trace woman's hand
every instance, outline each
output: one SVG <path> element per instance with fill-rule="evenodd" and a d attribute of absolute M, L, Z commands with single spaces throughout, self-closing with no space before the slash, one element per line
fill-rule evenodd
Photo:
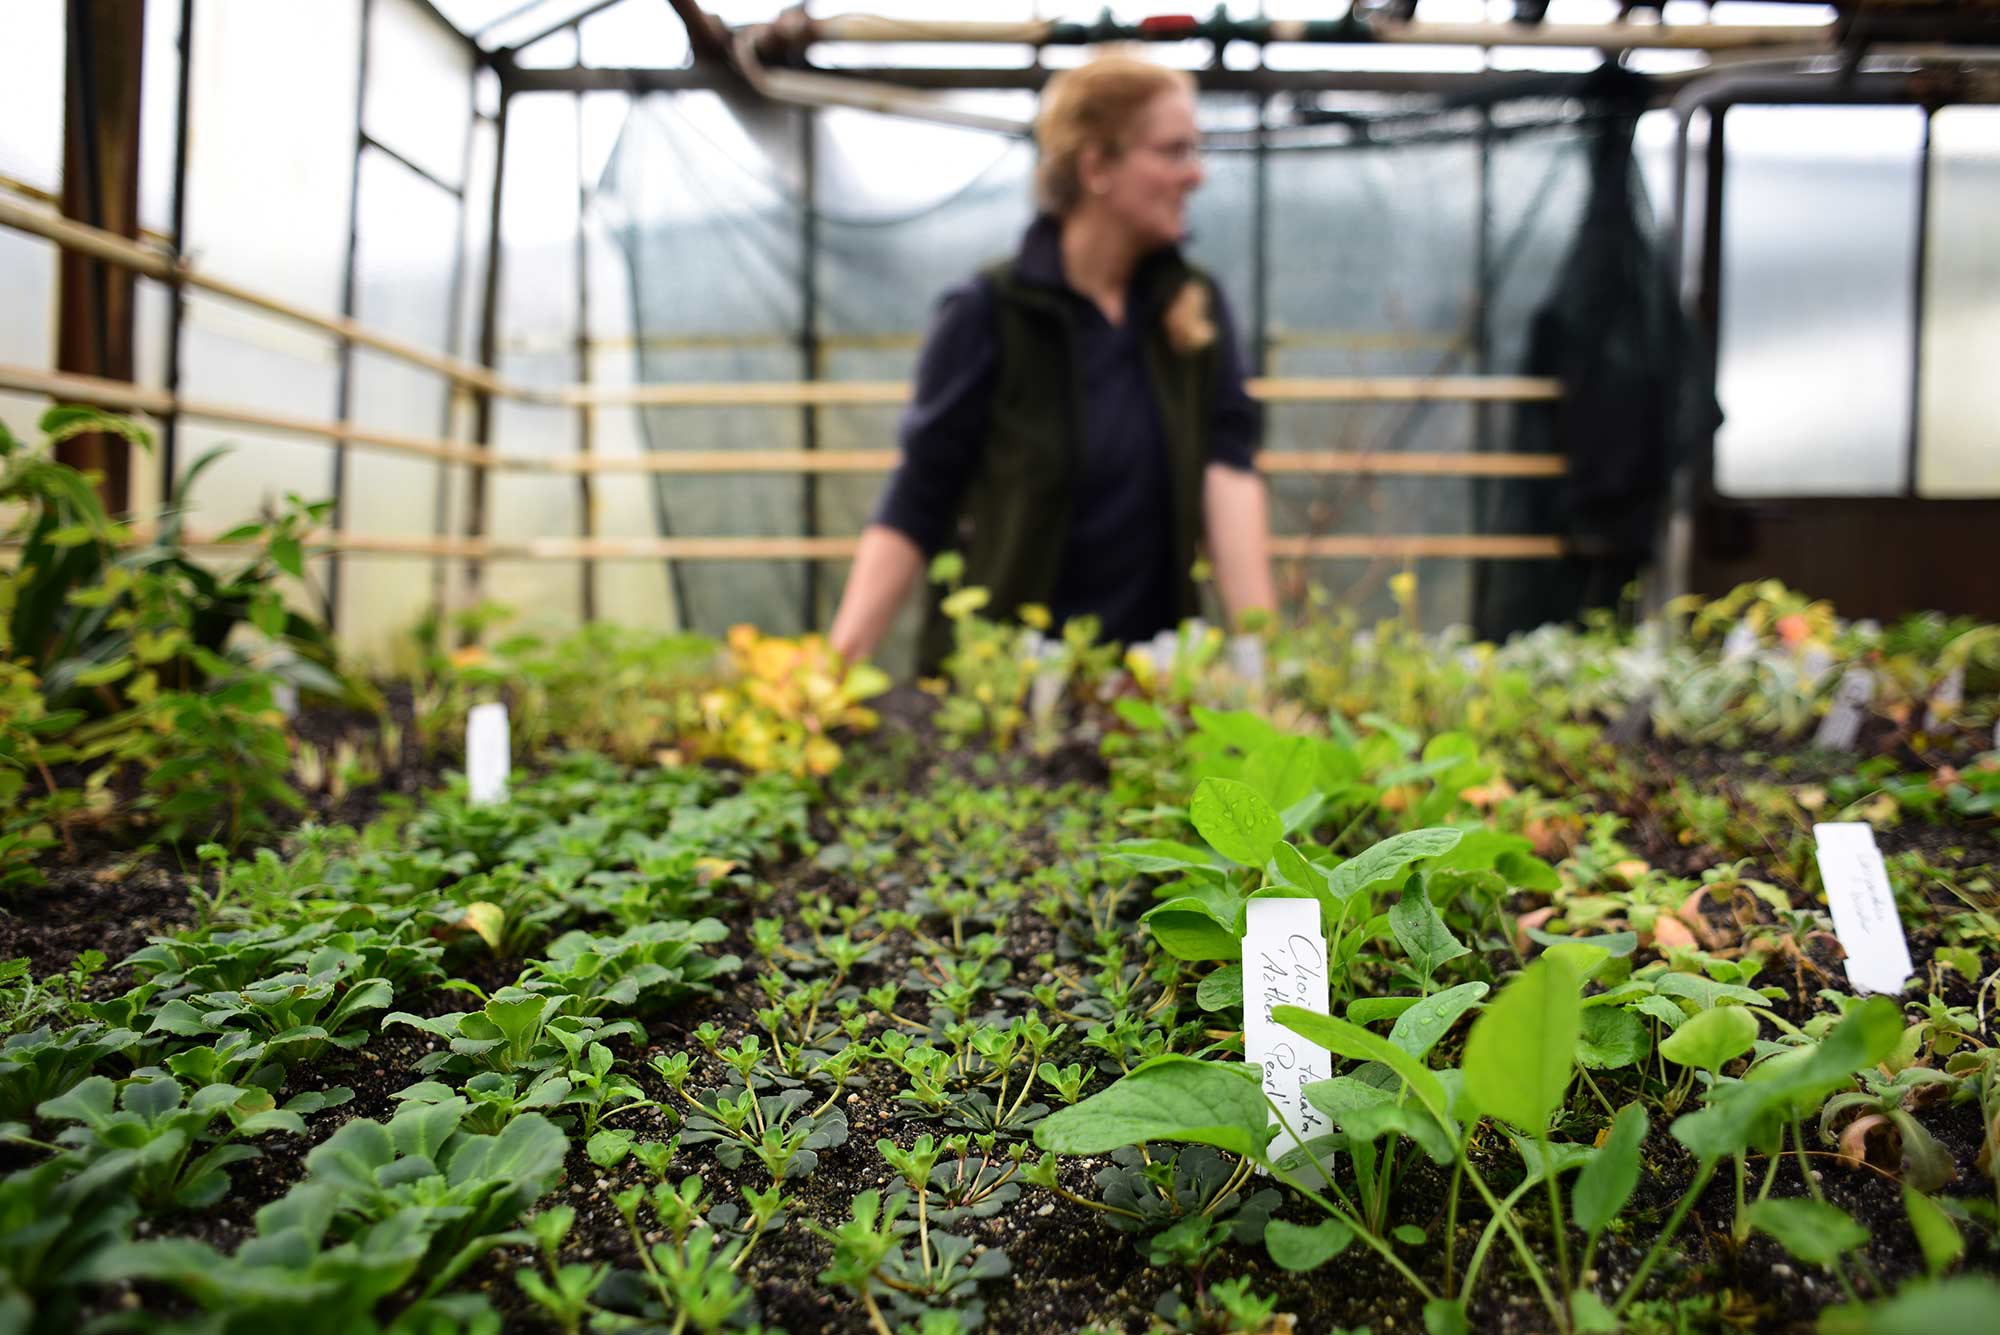
<path fill-rule="evenodd" d="M 1204 475 L 1203 504 L 1207 548 L 1229 631 L 1242 630 L 1246 614 L 1255 611 L 1275 614 L 1276 599 L 1269 554 L 1268 502 L 1264 480 L 1258 473 L 1212 463 Z"/>
<path fill-rule="evenodd" d="M 870 656 L 886 634 L 909 589 L 926 564 L 921 548 L 901 531 L 877 523 L 864 529 L 828 638 L 832 648 L 849 664 Z"/>

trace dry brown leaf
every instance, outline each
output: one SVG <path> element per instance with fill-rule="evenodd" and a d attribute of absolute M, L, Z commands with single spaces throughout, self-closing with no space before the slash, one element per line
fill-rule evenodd
<path fill-rule="evenodd" d="M 1551 905 L 1520 915 L 1516 920 L 1515 946 L 1524 954 L 1529 950 L 1532 943 L 1526 933 L 1532 929 L 1540 929 L 1557 911 L 1555 906 Z"/>
<path fill-rule="evenodd" d="M 1675 949 L 1692 949 L 1697 947 L 1698 943 L 1692 931 L 1678 916 L 1663 912 L 1656 918 L 1652 934 L 1653 944 L 1663 952 Z"/>

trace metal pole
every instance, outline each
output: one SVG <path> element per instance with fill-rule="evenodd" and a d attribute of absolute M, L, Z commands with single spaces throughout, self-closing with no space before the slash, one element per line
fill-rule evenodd
<path fill-rule="evenodd" d="M 1270 305 L 1269 282 L 1270 255 L 1268 110 L 1267 99 L 1263 94 L 1252 94 L 1257 111 L 1257 125 L 1253 164 L 1251 260 L 1252 274 L 1251 313 L 1252 338 L 1250 352 L 1253 374 L 1261 376 L 1269 375 L 1270 333 Z"/>
<path fill-rule="evenodd" d="M 1919 435 L 1922 423 L 1922 380 L 1924 329 L 1926 306 L 1925 283 L 1928 258 L 1928 231 L 1932 166 L 1932 123 L 1936 109 L 1926 106 L 1924 110 L 1923 135 L 1921 145 L 1916 210 L 1913 265 L 1911 363 L 1911 394 L 1909 435 L 1906 447 L 1904 494 L 1907 498 L 1916 499 L 1919 459 Z"/>
<path fill-rule="evenodd" d="M 1490 107 L 1481 107 L 1478 141 L 1478 171 L 1476 181 L 1476 212 L 1474 246 L 1475 280 L 1472 329 L 1475 374 L 1489 374 L 1491 369 L 1493 259 L 1492 250 L 1492 158 L 1494 126 Z M 1493 448 L 1493 426 L 1491 405 L 1475 405 L 1475 450 L 1485 453 Z"/>
<path fill-rule="evenodd" d="M 482 65 L 476 58 L 471 65 L 467 86 L 468 108 L 467 133 L 461 161 L 453 260 L 448 293 L 446 317 L 446 353 L 455 359 L 462 350 L 461 310 L 467 265 L 466 242 L 473 147 L 479 122 L 477 111 L 477 87 Z M 443 539 L 448 526 L 449 500 L 452 472 L 448 462 L 440 460 L 436 474 L 433 523 L 433 538 Z M 447 563 L 442 554 L 432 562 L 432 611 L 441 624 L 448 595 Z M 456 381 L 445 380 L 446 392 L 439 435 L 446 438 L 453 437 L 461 388 Z"/>
<path fill-rule="evenodd" d="M 364 119 L 368 84 L 370 40 L 373 0 L 361 0 L 357 87 L 344 274 L 340 314 L 350 321 L 357 315 L 357 287 L 358 228 L 362 158 L 367 146 Z M 340 338 L 334 414 L 337 422 L 348 422 L 352 414 L 355 349 L 351 337 Z M 348 440 L 335 438 L 331 470 L 332 507 L 328 526 L 337 534 L 345 527 L 344 500 Z M 341 563 L 339 549 L 329 552 L 325 596 L 325 620 L 330 631 L 338 627 Z"/>
<path fill-rule="evenodd" d="M 490 372 L 497 366 L 497 325 L 503 245 L 501 222 L 506 159 L 507 133 L 512 95 L 503 82 L 496 126 L 496 155 L 489 214 L 487 267 L 484 277 L 479 345 L 479 363 Z M 488 473 L 483 462 L 473 468 L 466 526 L 467 538 L 478 539 L 485 534 Z M 490 389 L 481 387 L 476 400 L 474 433 L 476 445 L 489 446 L 493 430 L 494 396 Z M 477 602 L 483 575 L 483 563 L 476 557 L 468 560 L 466 568 L 466 592 L 468 603 Z"/>
<path fill-rule="evenodd" d="M 583 92 L 574 94 L 577 203 L 575 238 L 576 290 L 574 343 L 578 384 L 587 385 L 592 381 L 588 262 L 585 221 L 590 196 L 584 171 Z M 580 535 L 588 542 L 596 537 L 596 516 L 593 475 L 585 470 L 577 475 Z M 597 618 L 594 559 L 585 556 L 580 567 L 582 620 L 589 623 Z M 595 408 L 586 402 L 577 408 L 578 451 L 587 459 L 594 450 Z M 582 63 L 580 28 L 574 27 L 578 64 Z"/>
<path fill-rule="evenodd" d="M 181 0 L 177 48 L 179 59 L 176 96 L 177 118 L 171 202 L 170 236 L 177 262 L 186 252 L 185 230 L 189 152 L 189 117 L 191 101 L 191 65 L 194 0 Z M 183 335 L 186 305 L 184 287 L 175 280 L 169 290 L 164 386 L 168 395 L 177 401 L 182 383 Z M 168 413 L 163 423 L 160 490 L 162 502 L 170 498 L 175 484 L 180 416 L 177 410 Z"/>
<path fill-rule="evenodd" d="M 801 266 L 802 306 L 800 340 L 802 375 L 805 380 L 818 380 L 821 371 L 818 335 L 818 217 L 816 205 L 817 154 L 816 149 L 817 114 L 809 109 L 801 112 L 802 261 Z M 819 623 L 818 570 L 816 563 L 808 559 L 803 566 L 802 630 L 814 630 Z M 810 471 L 802 476 L 802 532 L 807 539 L 818 536 L 818 476 Z M 818 449 L 818 421 L 816 405 L 808 404 L 802 408 L 802 448 L 809 452 Z"/>

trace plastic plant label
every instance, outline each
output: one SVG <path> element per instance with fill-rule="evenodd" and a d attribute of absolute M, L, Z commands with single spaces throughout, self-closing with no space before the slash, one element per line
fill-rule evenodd
<path fill-rule="evenodd" d="M 1800 673 L 1807 683 L 1816 683 L 1830 670 L 1834 663 L 1833 654 L 1824 647 L 1819 645 L 1810 645 L 1802 651 L 1799 657 Z"/>
<path fill-rule="evenodd" d="M 1756 649 L 1759 643 L 1757 631 L 1746 621 L 1739 621 L 1734 625 L 1725 638 L 1721 648 L 1722 661 L 1734 661 L 1750 656 Z"/>
<path fill-rule="evenodd" d="M 1964 701 L 1964 667 L 1954 667 L 1938 682 L 1929 699 L 1924 720 L 1924 730 L 1934 732 L 1943 727 L 1956 716 Z"/>
<path fill-rule="evenodd" d="M 510 767 L 509 723 L 506 705 L 495 702 L 475 706 L 467 713 L 466 770 L 470 802 L 475 806 L 505 801 Z"/>
<path fill-rule="evenodd" d="M 1266 673 L 1263 642 L 1253 635 L 1236 635 L 1229 640 L 1227 646 L 1227 657 L 1232 673 L 1242 681 L 1253 685 L 1263 683 Z"/>
<path fill-rule="evenodd" d="M 1860 822 L 1815 823 L 1816 854 L 1838 938 L 1846 953 L 1847 976 L 1857 991 L 1898 995 L 1912 972 L 1912 962 L 1886 870 L 1870 826 Z"/>
<path fill-rule="evenodd" d="M 1875 694 L 1875 681 L 1872 673 L 1859 665 L 1845 671 L 1836 687 L 1832 705 L 1815 733 L 1814 744 L 1818 748 L 1844 751 L 1854 749 L 1867 707 Z"/>
<path fill-rule="evenodd" d="M 1309 1139 L 1332 1130 L 1327 1118 L 1303 1098 L 1304 1087 L 1333 1076 L 1330 1052 L 1272 1020 L 1272 1012 L 1277 1006 L 1292 1005 L 1327 1015 L 1329 986 L 1320 904 L 1312 899 L 1264 898 L 1249 900 L 1242 950 L 1246 1059 L 1261 1067 L 1264 1091 L 1284 1120 L 1299 1136 Z M 1298 1140 L 1281 1130 L 1268 1150 L 1274 1161 L 1298 1144 Z"/>

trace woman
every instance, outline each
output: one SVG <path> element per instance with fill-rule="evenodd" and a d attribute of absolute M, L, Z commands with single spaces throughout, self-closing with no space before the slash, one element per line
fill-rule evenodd
<path fill-rule="evenodd" d="M 1187 74 L 1126 57 L 1106 56 L 1051 79 L 1037 120 L 1039 215 L 1013 260 L 993 266 L 944 297 L 919 360 L 913 403 L 901 422 L 902 459 L 864 533 L 829 638 L 849 660 L 873 652 L 930 555 L 952 547 L 964 553 L 967 584 L 988 588 L 997 613 L 1041 603 L 1057 620 L 1095 614 L 1105 639 L 1141 641 L 1199 611 L 1192 571 L 1203 536 L 1229 622 L 1273 605 L 1265 491 L 1252 462 L 1260 420 L 1247 394 L 1226 308 L 1214 283 L 1180 257 L 1187 198 L 1203 181 L 1193 82 Z M 949 627 L 933 612 L 919 658 L 931 670 L 949 648 Z"/>

